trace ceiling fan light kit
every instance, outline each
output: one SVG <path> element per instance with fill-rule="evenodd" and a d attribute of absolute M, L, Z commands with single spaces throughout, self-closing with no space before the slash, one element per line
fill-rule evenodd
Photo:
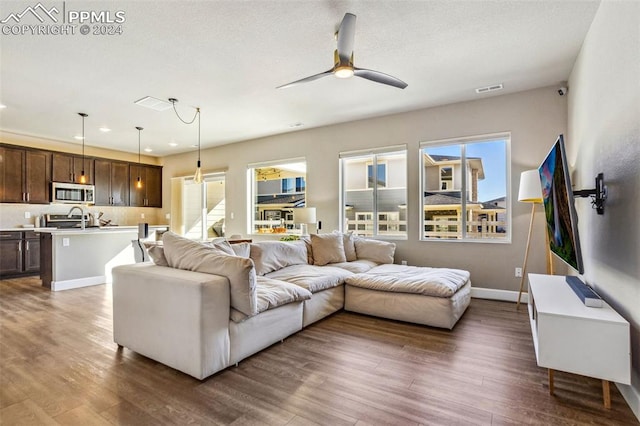
<path fill-rule="evenodd" d="M 354 67 L 353 62 L 353 48 L 354 44 L 356 16 L 350 13 L 346 13 L 340 25 L 340 27 L 336 35 L 337 43 L 337 48 L 334 53 L 334 67 L 324 72 L 317 74 L 277 87 L 278 89 L 287 88 L 300 84 L 313 81 L 331 74 L 338 78 L 349 78 L 354 75 L 375 82 L 403 89 L 407 87 L 406 83 L 399 79 L 390 75 L 374 70 L 362 69 Z"/>

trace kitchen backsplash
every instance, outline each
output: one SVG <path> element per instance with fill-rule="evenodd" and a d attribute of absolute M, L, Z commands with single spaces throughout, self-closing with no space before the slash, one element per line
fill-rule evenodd
<path fill-rule="evenodd" d="M 37 217 L 47 214 L 67 214 L 73 205 L 51 204 L 47 205 L 33 204 L 18 204 L 0 203 L 0 228 L 8 228 L 21 227 L 24 225 L 34 225 Z M 97 215 L 101 212 L 104 213 L 101 219 L 106 220 L 110 220 L 113 225 L 136 225 L 139 223 L 148 223 L 152 225 L 157 225 L 168 224 L 168 220 L 161 216 L 161 209 L 157 208 L 130 207 L 88 206 L 87 211 Z M 31 218 L 24 218 L 27 211 L 30 214 Z M 77 210 L 74 214 L 78 214 Z M 144 218 L 140 217 L 144 214 Z"/>

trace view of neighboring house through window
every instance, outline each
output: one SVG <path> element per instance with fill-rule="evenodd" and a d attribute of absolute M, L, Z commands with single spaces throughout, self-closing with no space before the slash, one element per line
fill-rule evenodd
<path fill-rule="evenodd" d="M 509 241 L 508 207 L 506 195 L 508 188 L 508 147 L 511 137 L 507 134 L 450 141 L 443 143 L 421 143 L 422 203 L 422 239 Z"/>
<path fill-rule="evenodd" d="M 188 238 L 202 240 L 224 236 L 225 204 L 225 177 L 223 173 L 205 175 L 203 184 L 195 184 L 192 178 L 180 178 L 182 199 L 181 225 L 182 233 Z"/>
<path fill-rule="evenodd" d="M 295 224 L 293 220 L 293 212 L 295 208 L 305 207 L 306 197 L 306 161 L 301 158 L 279 162 L 260 163 L 250 165 L 248 173 L 251 190 L 249 233 L 299 233 L 299 224 Z"/>
<path fill-rule="evenodd" d="M 406 146 L 369 151 L 365 152 L 345 153 L 340 154 L 341 170 L 341 191 L 342 229 L 346 232 L 352 232 L 356 235 L 374 237 L 407 238 L 406 185 L 407 179 Z"/>

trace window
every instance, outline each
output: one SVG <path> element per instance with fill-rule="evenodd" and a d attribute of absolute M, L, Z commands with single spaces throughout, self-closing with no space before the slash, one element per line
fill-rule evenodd
<path fill-rule="evenodd" d="M 407 178 L 406 147 L 402 146 L 372 151 L 352 153 L 344 153 L 340 154 L 341 186 L 341 227 L 344 232 L 352 232 L 357 235 L 371 237 L 406 238 L 407 234 L 406 201 L 406 182 Z"/>
<path fill-rule="evenodd" d="M 299 225 L 293 223 L 293 209 L 306 206 L 306 162 L 303 158 L 273 162 L 249 165 L 248 176 L 250 187 L 250 209 L 248 229 L 248 233 L 299 233 Z"/>
<path fill-rule="evenodd" d="M 225 236 L 225 173 L 212 173 L 203 175 L 204 182 L 200 184 L 194 183 L 192 178 L 181 177 L 172 179 L 172 198 L 175 202 L 177 209 L 172 209 L 172 229 L 188 238 L 202 240 Z"/>
<path fill-rule="evenodd" d="M 496 241 L 501 242 L 510 242 L 509 212 L 507 199 L 509 176 L 509 163 L 508 154 L 510 139 L 508 134 L 421 144 L 420 155 L 421 159 L 422 215 L 422 240 Z"/>

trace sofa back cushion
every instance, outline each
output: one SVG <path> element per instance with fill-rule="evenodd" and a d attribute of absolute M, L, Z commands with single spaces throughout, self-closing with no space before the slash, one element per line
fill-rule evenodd
<path fill-rule="evenodd" d="M 261 276 L 273 271 L 281 269 L 288 266 L 300 264 L 307 264 L 307 250 L 304 241 L 293 241 L 289 242 L 277 241 L 263 241 L 250 244 L 250 256 L 255 265 L 257 275 Z"/>
<path fill-rule="evenodd" d="M 172 232 L 167 232 L 163 234 L 164 252 L 169 266 L 174 268 L 219 275 L 228 278 L 230 286 L 231 307 L 249 316 L 257 314 L 256 274 L 252 259 L 229 255 L 220 250 L 208 245 L 184 238 Z"/>
<path fill-rule="evenodd" d="M 343 242 L 346 260 L 348 262 L 357 261 L 357 256 L 355 246 L 355 238 L 356 238 L 353 234 L 349 233 L 344 233 L 343 236 Z"/>
<path fill-rule="evenodd" d="M 231 248 L 236 256 L 244 257 L 245 258 L 249 258 L 250 256 L 250 243 L 246 242 L 241 242 L 243 243 L 230 244 Z"/>
<path fill-rule="evenodd" d="M 363 259 L 375 262 L 379 264 L 393 264 L 396 244 L 391 242 L 361 238 L 355 238 L 355 246 L 357 258 L 359 260 Z"/>
<path fill-rule="evenodd" d="M 347 261 L 344 248 L 343 235 L 339 233 L 332 233 L 328 234 L 311 234 L 311 242 L 313 254 L 314 265 L 321 266 L 331 263 L 338 263 Z"/>

